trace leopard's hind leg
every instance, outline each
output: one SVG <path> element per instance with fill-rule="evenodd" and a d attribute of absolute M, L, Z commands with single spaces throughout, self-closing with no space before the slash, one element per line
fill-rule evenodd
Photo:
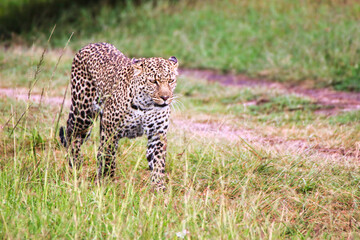
<path fill-rule="evenodd" d="M 69 117 L 67 121 L 66 131 L 62 126 L 60 129 L 60 138 L 63 145 L 68 148 L 70 154 L 68 159 L 70 167 L 76 166 L 76 169 L 80 167 L 82 163 L 82 156 L 80 150 L 82 145 L 87 139 L 90 135 L 94 119 L 90 117 L 80 113 L 87 111 L 83 109 L 81 110 L 77 110 L 77 106 L 73 107 L 73 104 L 70 109 Z"/>
<path fill-rule="evenodd" d="M 63 145 L 69 149 L 70 156 L 69 157 L 69 164 L 72 168 L 74 165 L 78 168 L 82 162 L 82 157 L 80 153 L 81 146 L 88 137 L 91 131 L 94 121 L 96 120 L 97 112 L 93 105 L 97 98 L 96 93 L 96 87 L 91 75 L 87 70 L 85 65 L 81 63 L 79 55 L 76 55 L 74 59 L 71 76 L 71 83 L 72 101 L 65 131 L 63 127 L 60 130 L 60 138 Z"/>

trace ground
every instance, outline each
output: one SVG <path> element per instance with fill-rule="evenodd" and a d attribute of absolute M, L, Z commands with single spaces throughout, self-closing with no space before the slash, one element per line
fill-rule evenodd
<path fill-rule="evenodd" d="M 1 142 L 0 181 L 2 199 L 0 203 L 0 236 L 7 238 L 180 238 L 222 239 L 251 238 L 292 238 L 359 237 L 360 226 L 359 193 L 360 173 L 359 169 L 360 145 L 360 99 L 358 93 L 335 92 L 329 89 L 313 89 L 306 85 L 296 86 L 238 75 L 222 74 L 213 71 L 183 69 L 179 77 L 176 93 L 180 100 L 174 104 L 169 137 L 169 151 L 166 170 L 168 191 L 162 194 L 151 193 L 148 180 L 149 175 L 145 154 L 146 139 L 122 140 L 117 158 L 118 167 L 114 179 L 108 179 L 104 185 L 98 187 L 94 181 L 99 127 L 96 123 L 93 133 L 84 148 L 85 164 L 80 171 L 71 171 L 67 166 L 65 150 L 60 147 L 57 137 L 58 126 L 64 124 L 69 104 L 69 93 L 66 94 L 73 51 L 56 49 L 46 51 L 42 58 L 45 49 L 14 47 L 6 50 L 9 56 L 1 60 L 7 67 L 0 71 Z"/>

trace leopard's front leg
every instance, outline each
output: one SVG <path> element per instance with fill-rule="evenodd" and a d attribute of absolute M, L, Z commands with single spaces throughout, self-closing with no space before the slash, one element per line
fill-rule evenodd
<path fill-rule="evenodd" d="M 164 182 L 165 168 L 166 150 L 167 146 L 167 142 L 166 133 L 159 133 L 157 134 L 148 136 L 147 160 L 148 160 L 149 167 L 151 171 L 151 181 L 154 185 L 157 190 L 164 190 L 165 188 Z"/>

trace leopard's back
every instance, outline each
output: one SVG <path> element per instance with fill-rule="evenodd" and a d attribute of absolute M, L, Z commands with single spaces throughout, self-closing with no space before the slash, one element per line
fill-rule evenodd
<path fill-rule="evenodd" d="M 126 83 L 128 72 L 128 67 L 131 61 L 128 57 L 127 57 L 114 46 L 108 43 L 95 43 L 87 45 L 83 48 L 75 55 L 72 66 L 72 84 L 78 85 L 77 92 L 82 86 L 85 92 L 91 92 L 90 86 L 95 87 L 97 91 L 104 94 L 108 94 L 111 89 L 113 89 L 116 84 L 122 81 Z"/>

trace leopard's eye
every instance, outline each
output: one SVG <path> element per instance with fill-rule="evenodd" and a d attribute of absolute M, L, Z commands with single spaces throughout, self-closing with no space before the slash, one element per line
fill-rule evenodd
<path fill-rule="evenodd" d="M 156 83 L 156 80 L 152 78 L 147 79 L 152 83 Z"/>

